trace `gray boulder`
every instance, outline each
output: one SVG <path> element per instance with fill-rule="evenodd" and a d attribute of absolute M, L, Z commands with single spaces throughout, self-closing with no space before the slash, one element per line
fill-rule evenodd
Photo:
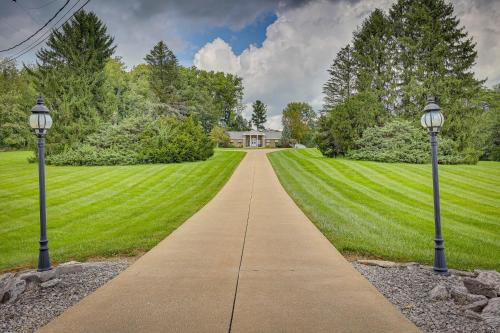
<path fill-rule="evenodd" d="M 433 288 L 429 293 L 429 296 L 431 300 L 435 301 L 439 301 L 446 300 L 450 299 L 450 293 L 445 285 L 439 284 Z"/>
<path fill-rule="evenodd" d="M 31 271 L 20 275 L 19 278 L 26 281 L 28 283 L 35 283 L 37 284 L 45 282 L 49 280 L 57 277 L 57 271 L 55 270 L 50 270 L 48 271 L 39 272 L 35 271 Z"/>
<path fill-rule="evenodd" d="M 464 316 L 470 319 L 477 320 L 475 321 L 480 321 L 484 319 L 481 315 L 475 312 L 470 310 L 466 310 L 464 313 Z"/>
<path fill-rule="evenodd" d="M 495 330 L 499 331 L 500 329 L 500 297 L 490 299 L 487 306 L 483 309 L 482 316 L 487 324 L 494 328 Z"/>
<path fill-rule="evenodd" d="M 464 310 L 468 310 L 480 313 L 483 308 L 488 304 L 488 300 L 486 297 L 485 299 L 474 302 L 465 306 L 464 305 Z"/>
<path fill-rule="evenodd" d="M 497 295 L 500 295 L 500 275 L 497 271 L 491 270 L 490 271 L 476 270 L 477 275 L 476 279 L 486 284 L 494 286 L 495 289 L 497 293 Z"/>
<path fill-rule="evenodd" d="M 10 273 L 7 273 L 0 276 L 0 303 L 3 303 L 7 301 L 9 297 L 8 293 L 12 285 L 13 281 L 14 274 Z M 5 301 L 4 302 L 4 297 L 6 297 Z"/>
<path fill-rule="evenodd" d="M 83 266 L 81 263 L 74 261 L 69 261 L 71 262 L 64 263 L 56 267 L 56 275 L 60 276 L 61 275 L 75 273 L 83 271 Z"/>
<path fill-rule="evenodd" d="M 451 296 L 455 303 L 461 305 L 465 305 L 483 300 L 487 300 L 487 296 L 480 295 L 470 294 L 467 289 L 463 286 L 461 287 L 456 287 L 452 288 L 450 292 Z"/>
<path fill-rule="evenodd" d="M 495 291 L 495 286 L 492 284 L 483 282 L 477 279 L 471 278 L 464 278 L 463 281 L 464 285 L 470 293 L 478 295 L 482 295 L 487 297 L 489 298 L 493 298 L 497 296 L 496 289 Z"/>
<path fill-rule="evenodd" d="M 14 302 L 18 297 L 21 294 L 25 291 L 26 287 L 26 281 L 18 279 L 11 278 L 9 281 L 4 284 L 2 292 L 2 296 L 0 300 L 0 303 Z"/>

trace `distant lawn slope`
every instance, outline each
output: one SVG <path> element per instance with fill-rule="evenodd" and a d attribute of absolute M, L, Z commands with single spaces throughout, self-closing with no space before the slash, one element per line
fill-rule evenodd
<path fill-rule="evenodd" d="M 215 155 L 207 161 L 190 163 L 102 167 L 46 167 L 48 236 L 51 259 L 56 263 L 70 259 L 83 260 L 87 257 L 132 254 L 149 249 L 169 234 L 210 200 L 223 186 L 244 156 L 244 152 L 228 151 L 216 151 Z M 27 164 L 26 159 L 32 152 L 1 152 L 0 160 L 0 269 L 36 264 L 38 254 L 39 221 L 37 164 Z"/>
<path fill-rule="evenodd" d="M 324 158 L 316 149 L 277 151 L 268 156 L 282 184 L 294 200 L 330 241 L 342 252 L 373 256 L 402 261 L 416 261 L 432 265 L 434 228 L 431 165 L 392 164 Z M 442 224 L 448 267 L 465 269 L 490 268 L 500 270 L 500 162 L 481 162 L 477 165 L 440 166 Z"/>

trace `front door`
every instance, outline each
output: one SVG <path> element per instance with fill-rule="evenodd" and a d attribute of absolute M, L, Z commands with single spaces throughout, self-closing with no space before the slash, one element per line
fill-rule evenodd
<path fill-rule="evenodd" d="M 256 147 L 258 146 L 258 142 L 257 137 L 251 137 L 251 147 Z"/>

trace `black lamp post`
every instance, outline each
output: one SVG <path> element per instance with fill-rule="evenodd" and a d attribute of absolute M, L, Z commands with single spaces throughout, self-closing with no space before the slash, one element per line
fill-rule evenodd
<path fill-rule="evenodd" d="M 424 113 L 421 119 L 421 123 L 423 127 L 428 129 L 430 136 L 430 140 L 432 156 L 433 189 L 434 199 L 435 240 L 434 271 L 439 274 L 447 275 L 448 273 L 444 252 L 444 241 L 441 233 L 440 210 L 439 188 L 438 171 L 437 144 L 437 134 L 443 125 L 444 119 L 439 107 L 435 102 L 433 97 L 428 97 L 427 105 L 425 107 L 423 111 Z"/>
<path fill-rule="evenodd" d="M 39 254 L 38 271 L 46 271 L 51 269 L 46 228 L 46 213 L 45 190 L 45 181 L 44 158 L 45 135 L 52 125 L 52 119 L 49 113 L 49 109 L 44 105 L 42 97 L 40 95 L 37 100 L 37 104 L 32 108 L 30 117 L 29 118 L 29 124 L 38 139 L 39 187 L 40 215 L 40 245 Z"/>

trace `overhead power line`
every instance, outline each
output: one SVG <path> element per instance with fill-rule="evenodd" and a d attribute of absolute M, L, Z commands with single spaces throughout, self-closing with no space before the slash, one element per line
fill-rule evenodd
<path fill-rule="evenodd" d="M 51 36 L 49 35 L 48 35 L 36 44 L 34 43 L 29 46 L 19 53 L 19 52 L 13 57 L 4 61 L 4 63 L 15 61 L 17 59 L 30 51 L 42 43 Z M 60 24 L 57 28 L 53 29 L 57 31 L 59 29 L 67 22 L 77 13 L 91 1 L 87 0 L 86 2 L 75 11 L 74 11 L 70 17 L 69 17 L 61 24 Z M 69 13 L 81 0 L 78 0 L 63 17 Z"/>
<path fill-rule="evenodd" d="M 52 28 L 47 30 L 42 34 L 35 40 L 31 44 L 27 45 L 24 49 L 20 50 L 9 57 L 12 59 L 16 59 L 18 55 L 21 56 L 24 51 L 28 50 L 28 51 L 32 49 L 32 46 L 35 47 L 37 42 L 41 40 L 45 36 L 53 31 L 54 27 L 56 27 L 58 23 L 66 17 L 67 14 L 71 12 L 73 8 L 77 6 L 82 0 L 78 0 L 65 12 L 52 26 Z M 55 30 L 59 29 L 60 27 L 59 25 Z"/>
<path fill-rule="evenodd" d="M 40 28 L 31 35 L 27 37 L 27 38 L 17 44 L 6 49 L 0 50 L 0 52 L 3 52 L 11 50 L 21 45 L 26 42 L 33 37 L 39 32 L 45 28 L 67 5 L 70 1 L 71 0 L 66 0 L 66 3 L 56 12 L 54 16 L 53 16 Z"/>

